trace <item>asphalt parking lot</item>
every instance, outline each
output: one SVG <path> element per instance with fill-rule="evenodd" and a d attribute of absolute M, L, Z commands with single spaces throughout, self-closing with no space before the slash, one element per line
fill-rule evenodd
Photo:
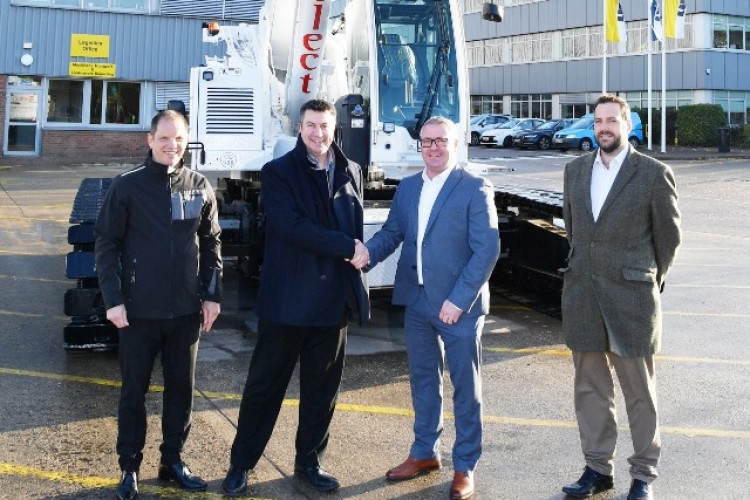
<path fill-rule="evenodd" d="M 67 499 L 113 498 L 118 474 L 114 445 L 119 374 L 115 353 L 67 353 L 62 348 L 62 296 L 72 283 L 64 277 L 67 219 L 80 180 L 86 177 L 109 177 L 129 167 L 124 163 L 56 165 L 0 158 L 0 436 L 0 498 Z M 657 361 L 664 452 L 655 496 L 666 499 L 747 498 L 750 491 L 746 448 L 750 443 L 750 355 L 746 325 L 750 315 L 750 238 L 748 230 L 750 163 L 747 159 L 696 155 L 674 158 L 684 220 L 685 242 L 664 294 L 664 348 Z M 496 294 L 484 334 L 483 355 L 485 450 L 476 475 L 478 499 L 562 499 L 561 486 L 577 479 L 583 466 L 572 404 L 572 370 L 570 356 L 561 341 L 559 320 Z M 351 326 L 347 362 L 325 465 L 344 485 L 336 494 L 318 495 L 293 479 L 293 448 L 299 384 L 294 376 L 275 433 L 253 476 L 249 494 L 254 498 L 307 498 L 420 499 L 447 498 L 452 472 L 450 456 L 453 434 L 450 404 L 445 409 L 446 426 L 442 444 L 443 470 L 412 481 L 393 484 L 384 479 L 385 470 L 405 459 L 411 439 L 411 407 L 399 309 L 388 306 L 387 296 L 376 297 L 374 321 L 366 328 Z M 147 403 L 152 416 L 142 472 L 141 498 L 219 498 L 244 380 L 254 342 L 252 284 L 227 266 L 227 299 L 217 328 L 201 340 L 193 429 L 183 458 L 210 483 L 208 493 L 184 494 L 157 480 L 161 378 L 157 369 Z M 493 149 L 493 156 L 483 158 L 493 182 L 554 187 L 559 181 L 566 156 L 545 158 L 532 152 L 511 156 Z M 621 431 L 614 489 L 596 499 L 625 499 L 629 480 L 625 458 L 631 449 L 626 417 L 622 410 L 619 417 Z"/>

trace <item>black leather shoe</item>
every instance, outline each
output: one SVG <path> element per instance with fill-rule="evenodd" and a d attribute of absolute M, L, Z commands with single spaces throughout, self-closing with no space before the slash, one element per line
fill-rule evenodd
<path fill-rule="evenodd" d="M 121 481 L 116 492 L 116 498 L 119 500 L 132 500 L 138 497 L 137 480 L 137 472 L 131 472 L 123 471 Z"/>
<path fill-rule="evenodd" d="M 248 486 L 247 475 L 248 471 L 231 465 L 222 484 L 222 491 L 229 495 L 238 495 L 242 494 L 246 491 Z"/>
<path fill-rule="evenodd" d="M 582 498 L 588 497 L 599 492 L 614 488 L 613 476 L 601 474 L 586 466 L 582 475 L 577 482 L 563 487 L 562 491 L 568 495 L 573 497 Z"/>
<path fill-rule="evenodd" d="M 329 492 L 340 488 L 340 483 L 334 476 L 324 470 L 319 466 L 314 466 L 306 467 L 295 465 L 295 475 L 297 476 L 306 482 L 314 489 L 320 492 Z"/>
<path fill-rule="evenodd" d="M 634 479 L 631 484 L 631 486 L 626 500 L 653 500 L 653 497 L 650 485 L 643 481 L 642 480 Z"/>
<path fill-rule="evenodd" d="M 207 483 L 198 476 L 192 473 L 184 463 L 179 462 L 172 465 L 161 464 L 159 469 L 158 476 L 159 480 L 166 481 L 175 481 L 183 489 L 190 491 L 204 491 L 207 487 Z"/>

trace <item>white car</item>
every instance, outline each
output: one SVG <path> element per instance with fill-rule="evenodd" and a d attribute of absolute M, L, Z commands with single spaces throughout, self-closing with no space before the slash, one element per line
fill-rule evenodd
<path fill-rule="evenodd" d="M 535 128 L 545 121 L 541 119 L 529 118 L 530 119 L 511 120 L 495 128 L 485 131 L 480 138 L 479 144 L 488 147 L 500 146 L 509 148 L 512 144 L 512 133 L 522 130 L 530 130 Z"/>
<path fill-rule="evenodd" d="M 479 144 L 479 140 L 482 132 L 495 127 L 514 118 L 510 115 L 494 114 L 483 114 L 481 115 L 476 115 L 471 117 L 470 125 L 471 131 L 471 145 L 475 145 Z"/>

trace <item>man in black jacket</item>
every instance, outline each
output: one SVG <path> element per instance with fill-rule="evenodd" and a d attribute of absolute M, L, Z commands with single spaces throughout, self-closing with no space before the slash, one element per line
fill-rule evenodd
<path fill-rule="evenodd" d="M 174 481 L 185 490 L 202 491 L 208 486 L 183 463 L 180 454 L 190 431 L 195 365 L 201 326 L 208 332 L 220 312 L 222 266 L 216 201 L 210 183 L 200 174 L 185 168 L 182 159 L 187 143 L 187 122 L 182 114 L 172 111 L 162 111 L 153 118 L 148 140 L 151 152 L 142 165 L 115 178 L 106 195 L 96 226 L 96 265 L 99 283 L 107 310 L 107 317 L 119 330 L 119 355 L 122 385 L 119 403 L 117 450 L 122 474 L 116 497 L 122 500 L 131 500 L 137 496 L 137 474 L 142 460 L 146 434 L 145 394 L 148 390 L 154 360 L 160 351 L 164 380 L 161 461 L 158 475 L 160 480 Z"/>
<path fill-rule="evenodd" d="M 261 190 L 266 216 L 265 251 L 257 303 L 258 339 L 252 358 L 240 408 L 237 433 L 231 451 L 231 466 L 222 485 L 224 492 L 234 496 L 247 490 L 247 473 L 259 460 L 272 433 L 291 376 L 298 359 L 300 363 L 300 408 L 296 442 L 295 473 L 317 491 L 332 491 L 340 487 L 336 478 L 322 469 L 321 461 L 329 439 L 329 430 L 343 370 L 348 310 L 358 310 L 361 323 L 369 319 L 369 304 L 365 276 L 346 261 L 366 251 L 361 241 L 363 234 L 362 179 L 360 166 L 348 160 L 334 143 L 335 109 L 326 101 L 310 100 L 301 107 L 300 134 L 294 150 L 262 167 Z"/>

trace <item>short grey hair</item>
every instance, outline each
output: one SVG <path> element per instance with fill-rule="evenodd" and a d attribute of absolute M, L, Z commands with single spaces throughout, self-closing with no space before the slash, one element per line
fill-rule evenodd
<path fill-rule="evenodd" d="M 445 126 L 447 130 L 450 137 L 459 138 L 458 131 L 456 124 L 451 120 L 447 118 L 442 116 L 437 115 L 431 117 L 424 123 L 423 127 L 427 125 L 440 125 Z M 420 135 L 421 137 L 421 130 Z"/>

